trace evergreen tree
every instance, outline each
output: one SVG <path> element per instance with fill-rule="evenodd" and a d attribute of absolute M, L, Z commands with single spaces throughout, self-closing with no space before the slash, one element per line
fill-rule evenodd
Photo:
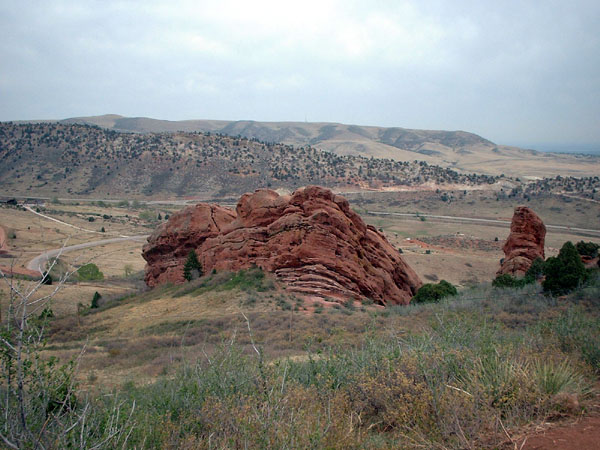
<path fill-rule="evenodd" d="M 198 259 L 195 251 L 191 250 L 188 255 L 188 257 L 185 264 L 183 273 L 184 277 L 187 281 L 191 281 L 194 277 L 196 271 L 199 277 L 203 275 L 202 267 Z"/>
<path fill-rule="evenodd" d="M 99 301 L 101 298 L 102 297 L 100 293 L 96 291 L 91 302 L 91 308 L 94 309 L 99 307 Z"/>

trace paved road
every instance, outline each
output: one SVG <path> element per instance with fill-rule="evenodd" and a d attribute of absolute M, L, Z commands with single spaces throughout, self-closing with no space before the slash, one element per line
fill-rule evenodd
<path fill-rule="evenodd" d="M 437 219 L 441 221 L 458 222 L 485 223 L 506 226 L 510 226 L 511 222 L 509 221 L 493 219 L 475 218 L 456 216 L 421 214 L 418 215 L 427 218 Z M 567 231 L 573 234 L 589 233 L 600 235 L 600 230 L 589 229 L 559 225 L 546 225 L 546 229 L 553 229 L 563 231 Z M 367 211 L 367 214 L 376 215 L 384 215 L 416 218 L 418 216 L 413 213 L 399 213 L 376 211 Z"/>
<path fill-rule="evenodd" d="M 149 236 L 147 235 L 139 235 L 135 236 L 130 236 L 107 239 L 63 247 L 47 251 L 37 256 L 28 262 L 27 269 L 36 271 L 42 273 L 48 260 L 61 254 L 81 249 L 118 242 L 135 240 L 142 242 Z"/>

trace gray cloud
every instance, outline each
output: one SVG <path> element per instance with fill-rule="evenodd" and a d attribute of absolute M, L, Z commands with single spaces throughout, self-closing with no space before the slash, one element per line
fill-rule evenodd
<path fill-rule="evenodd" d="M 325 121 L 435 129 L 465 129 L 502 143 L 553 142 L 600 143 L 600 4 L 596 1 L 557 2 L 489 1 L 368 1 L 306 0 L 294 3 L 271 0 L 178 1 L 154 1 L 4 1 L 0 3 L 0 28 L 4 33 L 0 45 L 0 120 L 52 118 L 111 113 L 172 119 L 198 118 Z"/>

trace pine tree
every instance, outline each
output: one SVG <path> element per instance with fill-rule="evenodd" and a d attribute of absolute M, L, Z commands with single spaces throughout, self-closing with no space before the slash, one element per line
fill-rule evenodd
<path fill-rule="evenodd" d="M 94 309 L 99 307 L 99 301 L 102 297 L 100 293 L 96 291 L 92 299 L 90 308 Z"/>
<path fill-rule="evenodd" d="M 197 271 L 199 277 L 203 275 L 202 267 L 198 259 L 195 251 L 191 250 L 188 255 L 188 257 L 184 266 L 183 275 L 187 281 L 191 281 L 194 277 L 194 272 Z"/>

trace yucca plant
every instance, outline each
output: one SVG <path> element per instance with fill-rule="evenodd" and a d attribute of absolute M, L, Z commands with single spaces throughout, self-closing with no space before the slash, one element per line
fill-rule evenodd
<path fill-rule="evenodd" d="M 590 387 L 583 377 L 571 364 L 568 360 L 557 362 L 552 360 L 546 361 L 538 361 L 533 364 L 533 372 L 540 391 L 545 394 L 553 395 L 565 392 L 579 395 L 589 393 Z"/>

